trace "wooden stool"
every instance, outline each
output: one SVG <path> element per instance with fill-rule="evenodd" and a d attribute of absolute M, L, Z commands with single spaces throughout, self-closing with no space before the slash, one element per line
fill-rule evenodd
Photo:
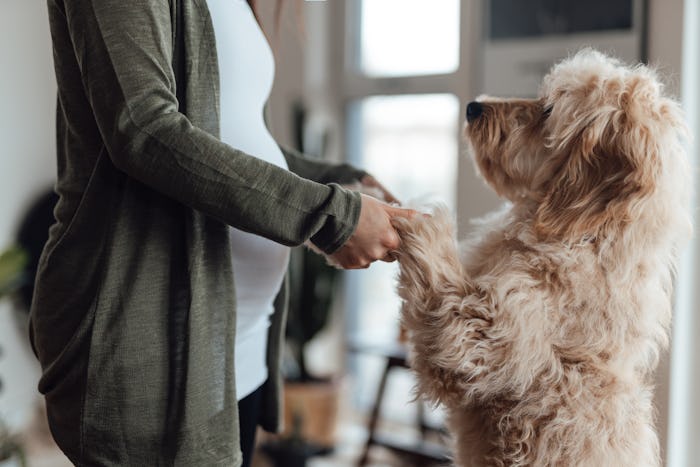
<path fill-rule="evenodd" d="M 406 441 L 394 436 L 378 433 L 377 428 L 388 375 L 392 369 L 399 368 L 405 369 L 409 367 L 407 360 L 407 352 L 404 345 L 397 343 L 392 345 L 360 345 L 352 346 L 352 350 L 380 356 L 386 359 L 385 369 L 381 377 L 377 393 L 368 424 L 368 437 L 361 457 L 358 462 L 358 466 L 363 466 L 368 463 L 370 446 L 380 446 L 389 449 L 402 457 L 408 462 L 417 466 L 444 465 L 450 461 L 448 451 L 444 445 L 426 440 L 426 435 L 431 431 L 440 431 L 426 424 L 422 403 L 418 405 L 417 425 L 421 435 L 421 439 L 416 441 Z"/>

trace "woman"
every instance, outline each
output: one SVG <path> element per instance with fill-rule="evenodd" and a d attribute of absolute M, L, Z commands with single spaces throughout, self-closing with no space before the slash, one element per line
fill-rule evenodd
<path fill-rule="evenodd" d="M 242 464 L 239 435 L 259 424 L 269 431 L 279 428 L 279 361 L 284 322 L 284 286 L 274 308 L 271 303 L 282 281 L 287 246 L 309 241 L 346 269 L 364 267 L 376 259 L 389 260 L 399 241 L 389 219 L 413 214 L 335 185 L 366 177 L 364 172 L 312 162 L 272 144 L 260 121 L 272 68 L 247 5 L 238 0 L 48 0 L 58 89 L 58 168 L 56 220 L 41 259 L 32 310 L 32 341 L 44 371 L 38 388 L 46 397 L 51 430 L 62 451 L 78 466 L 229 466 Z M 242 400 L 251 395 L 260 401 L 260 414 L 249 404 Z M 249 361 L 257 373 L 233 369 Z M 247 415 L 238 425 L 238 399 Z M 243 318 L 238 321 L 237 298 L 242 303 Z M 239 347 L 252 354 L 236 355 Z M 240 43 L 258 52 L 241 50 Z"/>

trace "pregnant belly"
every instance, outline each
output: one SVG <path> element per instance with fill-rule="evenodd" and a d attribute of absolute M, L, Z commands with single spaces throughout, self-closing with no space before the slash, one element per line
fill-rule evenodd
<path fill-rule="evenodd" d="M 232 257 L 237 303 L 239 312 L 246 312 L 263 313 L 263 310 L 271 312 L 274 299 L 281 286 L 288 264 L 290 248 L 262 237 L 231 228 Z"/>

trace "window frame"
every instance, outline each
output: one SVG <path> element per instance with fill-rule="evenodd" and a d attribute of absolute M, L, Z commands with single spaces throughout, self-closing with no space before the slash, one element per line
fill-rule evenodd
<path fill-rule="evenodd" d="M 328 15 L 329 67 L 330 93 L 325 96 L 334 102 L 330 105 L 337 125 L 337 152 L 343 155 L 341 159 L 357 163 L 350 154 L 358 152 L 350 146 L 356 143 L 349 139 L 351 112 L 351 107 L 363 99 L 378 96 L 392 96 L 434 94 L 450 94 L 455 96 L 462 108 L 475 97 L 478 76 L 479 48 L 481 37 L 482 1 L 460 0 L 459 19 L 459 55 L 457 68 L 449 73 L 392 76 L 386 77 L 363 74 L 359 66 L 360 40 L 360 2 L 354 0 L 341 2 L 325 2 Z M 470 204 L 465 202 L 475 189 L 488 199 L 490 194 L 477 177 L 470 159 L 464 156 L 465 147 L 458 129 L 457 140 L 457 169 L 459 174 L 453 202 L 456 210 L 461 213 Z M 350 271 L 345 274 L 344 295 L 345 315 L 344 319 L 345 337 L 352 341 L 359 329 L 358 298 L 350 291 L 357 290 L 360 278 L 358 273 Z M 463 112 L 459 110 L 456 123 L 459 130 L 463 124 Z M 457 216 L 466 223 L 475 214 L 469 213 Z M 363 408 L 367 401 L 360 400 L 359 393 L 354 401 Z M 492 204 L 488 209 L 495 207 L 498 198 L 491 196 Z M 471 173 L 473 180 L 464 181 Z M 356 365 L 349 361 L 351 368 Z"/>

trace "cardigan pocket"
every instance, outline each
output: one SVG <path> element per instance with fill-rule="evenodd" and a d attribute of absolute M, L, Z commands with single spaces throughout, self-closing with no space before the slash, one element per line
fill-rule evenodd
<path fill-rule="evenodd" d="M 85 206 L 96 182 L 95 181 L 99 176 L 99 171 L 105 163 L 105 159 L 108 159 L 106 147 L 104 145 L 98 155 L 97 159 L 83 191 L 70 219 L 62 232 L 56 233 L 57 237 L 53 242 L 52 239 L 54 230 L 60 229 L 60 222 L 55 223 L 51 228 L 49 236 L 49 240 L 45 246 L 42 255 L 42 263 L 44 260 L 44 256 L 48 259 L 55 250 L 60 247 L 64 240 L 70 236 L 75 227 L 75 225 L 85 210 Z M 63 200 L 59 199 L 59 205 Z"/>
<path fill-rule="evenodd" d="M 49 239 L 42 253 L 36 279 L 35 292 L 31 310 L 32 344 L 44 370 L 43 384 L 44 392 L 50 391 L 53 379 L 53 366 L 64 359 L 64 353 L 69 353 L 81 331 L 88 330 L 85 321 L 95 308 L 100 290 L 102 251 L 110 231 L 109 193 L 115 177 L 115 173 L 109 173 L 108 159 L 102 150 L 84 191 L 65 229 L 59 234 L 60 223 L 53 224 Z"/>

